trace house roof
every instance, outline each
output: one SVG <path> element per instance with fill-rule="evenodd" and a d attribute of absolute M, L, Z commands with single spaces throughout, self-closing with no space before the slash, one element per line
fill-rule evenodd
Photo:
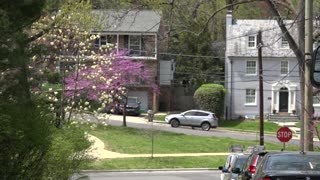
<path fill-rule="evenodd" d="M 267 31 L 281 32 L 278 24 L 277 20 L 273 19 L 267 20 L 264 19 L 260 20 L 242 19 L 240 20 L 237 19 L 232 26 L 235 30 L 235 28 L 241 29 L 245 28 L 245 32 L 246 30 L 249 34 L 250 32 L 251 31 L 257 33 L 258 30 Z M 286 27 L 289 28 L 293 26 L 294 21 L 292 20 L 284 20 L 283 22 Z"/>
<path fill-rule="evenodd" d="M 98 16 L 99 20 L 102 24 L 101 31 L 107 32 L 111 32 L 146 33 L 157 33 L 159 29 L 160 24 L 161 16 L 160 12 L 157 12 L 149 10 L 134 10 L 136 11 L 129 10 L 121 10 L 117 11 L 111 10 L 95 10 L 92 12 Z"/>
<path fill-rule="evenodd" d="M 227 25 L 226 50 L 226 56 L 231 57 L 257 57 L 258 53 L 257 48 L 252 48 L 248 47 L 248 36 L 256 36 L 259 30 L 263 31 L 262 32 L 262 41 L 265 48 L 263 49 L 262 53 L 264 57 L 268 57 L 291 58 L 295 58 L 294 52 L 288 47 L 282 47 L 282 40 L 283 34 L 276 20 L 275 19 L 265 20 L 257 20 L 244 19 L 240 20 L 234 20 L 232 25 Z M 295 38 L 297 37 L 297 29 L 296 25 L 293 20 L 285 20 L 284 23 L 291 35 Z"/>

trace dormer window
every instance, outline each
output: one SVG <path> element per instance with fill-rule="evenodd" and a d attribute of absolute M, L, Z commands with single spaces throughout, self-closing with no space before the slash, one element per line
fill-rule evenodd
<path fill-rule="evenodd" d="M 256 48 L 256 36 L 250 35 L 252 36 L 248 36 L 248 47 L 251 48 Z"/>

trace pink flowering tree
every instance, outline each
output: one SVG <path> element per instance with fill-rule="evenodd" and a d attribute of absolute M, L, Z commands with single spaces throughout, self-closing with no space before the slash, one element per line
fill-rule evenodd
<path fill-rule="evenodd" d="M 47 29 L 44 34 L 31 44 L 42 52 L 34 55 L 29 67 L 34 73 L 32 77 L 32 93 L 41 95 L 46 98 L 49 103 L 49 110 L 56 114 L 56 126 L 61 127 L 66 120 L 69 121 L 76 118 L 80 118 L 83 116 L 74 116 L 93 112 L 94 117 L 108 118 L 106 114 L 98 114 L 104 109 L 123 99 L 127 96 L 128 90 L 133 85 L 142 83 L 156 92 L 156 87 L 152 82 L 150 73 L 144 63 L 139 61 L 136 62 L 129 59 L 125 59 L 126 52 L 116 53 L 114 44 L 108 44 L 94 49 L 94 40 L 99 38 L 99 34 L 91 34 L 83 28 L 82 23 L 72 23 L 71 19 L 78 13 L 69 13 L 63 10 L 55 16 L 45 16 L 33 25 L 33 34 L 38 34 L 49 25 L 51 28 Z M 50 84 L 49 79 L 43 78 L 46 72 L 58 74 L 60 78 L 59 82 L 55 82 L 60 86 L 57 88 L 43 88 L 44 84 Z"/>
<path fill-rule="evenodd" d="M 117 103 L 126 98 L 130 87 L 138 84 L 142 84 L 149 87 L 153 91 L 158 91 L 157 87 L 152 80 L 153 78 L 143 62 L 136 62 L 130 59 L 124 58 L 125 52 L 115 53 L 112 52 L 105 55 L 103 60 L 88 60 L 89 62 L 78 71 L 75 71 L 65 78 L 65 88 L 66 86 L 65 97 L 72 99 L 84 99 L 88 102 L 98 102 L 99 106 L 94 112 L 97 114 L 107 108 L 111 108 Z M 108 64 L 104 63 L 104 60 L 108 60 Z M 123 125 L 126 126 L 125 117 Z M 88 107 L 82 106 L 83 108 L 88 109 Z M 88 106 L 91 103 L 87 103 Z"/>

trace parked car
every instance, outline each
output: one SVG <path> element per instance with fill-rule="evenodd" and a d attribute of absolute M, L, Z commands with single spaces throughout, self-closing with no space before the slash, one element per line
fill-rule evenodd
<path fill-rule="evenodd" d="M 168 115 L 165 117 L 165 121 L 169 124 L 171 124 L 171 126 L 176 128 L 180 126 L 180 125 L 185 126 L 200 127 L 203 129 L 201 130 L 207 131 L 211 129 L 209 128 L 216 128 L 218 125 L 218 119 L 215 115 L 214 113 L 208 111 L 198 110 L 188 110 L 190 111 L 186 111 L 179 114 L 172 114 Z"/>
<path fill-rule="evenodd" d="M 320 179 L 320 153 L 318 152 L 269 152 L 264 156 L 260 162 L 257 167 L 256 172 L 252 179 L 255 180 L 303 180 L 316 180 Z"/>
<path fill-rule="evenodd" d="M 126 114 L 129 115 L 134 115 L 139 116 L 140 114 L 140 106 L 141 102 L 140 102 L 138 97 L 129 96 L 127 101 L 126 110 Z M 125 102 L 122 102 L 116 106 L 115 111 L 117 114 L 121 114 L 123 113 L 124 107 Z"/>
<path fill-rule="evenodd" d="M 220 166 L 219 168 L 222 172 L 221 176 L 221 180 L 237 180 L 239 174 L 244 164 L 247 160 L 249 156 L 249 155 L 241 153 L 237 154 L 230 154 L 227 158 L 226 162 L 224 166 Z"/>
<path fill-rule="evenodd" d="M 248 159 L 244 165 L 242 169 L 239 174 L 238 180 L 249 180 L 254 176 L 256 169 L 257 164 L 260 162 L 263 157 L 263 156 L 267 154 L 267 151 L 254 151 L 249 155 Z"/>

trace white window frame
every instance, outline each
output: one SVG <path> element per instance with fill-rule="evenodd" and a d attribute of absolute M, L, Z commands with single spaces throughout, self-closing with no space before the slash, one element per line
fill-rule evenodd
<path fill-rule="evenodd" d="M 141 55 L 142 47 L 142 36 L 140 35 L 129 35 L 129 39 L 128 48 L 130 52 L 130 55 L 136 55 L 140 56 Z M 133 38 L 137 38 L 138 39 L 133 39 Z M 137 42 L 134 42 L 135 41 Z"/>
<path fill-rule="evenodd" d="M 246 61 L 245 70 L 245 74 L 250 76 L 253 75 L 257 75 L 257 61 L 255 60 L 248 60 Z M 248 64 L 249 63 L 252 62 L 256 63 L 255 64 L 254 70 L 255 68 L 254 73 L 248 72 L 252 69 L 249 70 L 249 68 L 252 68 L 253 70 L 253 67 L 249 67 Z"/>
<path fill-rule="evenodd" d="M 289 48 L 289 44 L 287 40 L 283 35 L 281 38 L 281 48 L 284 49 L 288 49 Z"/>
<path fill-rule="evenodd" d="M 109 35 L 100 35 L 100 37 L 95 40 L 95 47 L 100 47 L 104 45 L 106 45 L 111 42 L 108 42 L 109 37 L 110 39 Z"/>
<path fill-rule="evenodd" d="M 257 93 L 256 89 L 246 89 L 245 92 L 245 105 L 257 105 Z M 248 97 L 249 98 L 253 98 L 253 101 L 249 101 Z M 253 91 L 254 93 L 254 94 L 252 93 Z"/>
<path fill-rule="evenodd" d="M 248 44 L 247 45 L 249 49 L 255 49 L 257 46 L 257 36 L 255 35 L 249 35 L 248 38 Z M 251 39 L 252 38 L 254 39 Z"/>
<path fill-rule="evenodd" d="M 289 62 L 286 60 L 282 60 L 284 61 L 280 61 L 280 75 L 283 76 L 287 76 L 289 72 Z M 283 63 L 286 63 L 286 67 L 285 67 Z M 282 71 L 284 70 L 287 72 Z"/>

